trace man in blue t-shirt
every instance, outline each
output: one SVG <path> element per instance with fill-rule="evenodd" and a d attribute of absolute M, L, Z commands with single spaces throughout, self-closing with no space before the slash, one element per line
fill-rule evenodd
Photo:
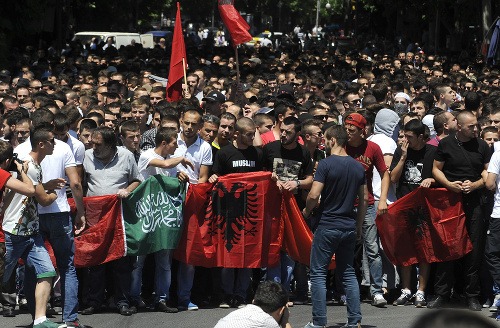
<path fill-rule="evenodd" d="M 342 126 L 333 126 L 325 131 L 325 140 L 330 156 L 319 162 L 312 186 L 306 201 L 306 206 L 303 212 L 304 217 L 309 217 L 312 210 L 316 207 L 321 195 L 321 202 L 318 209 L 320 216 L 314 235 L 311 252 L 310 273 L 312 300 L 312 322 L 307 323 L 306 328 L 324 327 L 327 323 L 326 306 L 326 277 L 331 258 L 335 253 L 338 274 L 342 277 L 346 293 L 348 318 L 346 327 L 360 327 L 361 319 L 359 288 L 353 265 L 356 239 L 361 237 L 362 225 L 368 203 L 368 195 L 364 168 L 361 164 L 346 153 L 347 133 Z M 358 200 L 357 213 L 354 209 L 357 196 Z"/>

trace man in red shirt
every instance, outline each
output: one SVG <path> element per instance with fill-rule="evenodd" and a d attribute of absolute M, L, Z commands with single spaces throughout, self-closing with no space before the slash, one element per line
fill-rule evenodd
<path fill-rule="evenodd" d="M 370 285 L 370 293 L 373 299 L 372 305 L 379 307 L 384 307 L 387 303 L 383 296 L 382 285 L 383 281 L 382 276 L 382 262 L 379 250 L 379 238 L 377 228 L 375 224 L 375 218 L 377 213 L 382 214 L 387 212 L 387 196 L 390 183 L 390 178 L 381 149 L 378 145 L 365 139 L 365 129 L 367 122 L 365 118 L 359 113 L 354 113 L 347 116 L 345 120 L 345 126 L 348 136 L 348 140 L 346 150 L 348 154 L 362 164 L 365 169 L 368 191 L 368 205 L 362 229 L 364 249 L 367 255 L 371 280 Z M 374 199 L 372 184 L 373 170 L 375 167 L 381 176 L 381 195 L 377 205 Z"/>

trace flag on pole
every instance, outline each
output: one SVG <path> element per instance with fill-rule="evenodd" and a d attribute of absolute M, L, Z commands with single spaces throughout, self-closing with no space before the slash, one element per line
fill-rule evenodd
<path fill-rule="evenodd" d="M 167 93 L 166 97 L 169 102 L 177 101 L 182 99 L 182 86 L 185 68 L 184 66 L 187 62 L 186 51 L 181 21 L 180 7 L 180 3 L 177 1 L 177 11 L 175 24 L 172 43 L 172 48 L 167 86 L 166 93 Z"/>
<path fill-rule="evenodd" d="M 249 32 L 250 27 L 248 24 L 234 7 L 234 0 L 218 0 L 218 6 L 221 17 L 226 27 L 229 31 L 234 44 L 236 46 L 252 40 L 252 37 Z"/>

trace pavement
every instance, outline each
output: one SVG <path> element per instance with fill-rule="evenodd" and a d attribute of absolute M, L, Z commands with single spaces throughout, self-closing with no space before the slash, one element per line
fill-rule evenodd
<path fill-rule="evenodd" d="M 80 315 L 80 322 L 90 328 L 144 328 L 148 327 L 185 328 L 189 327 L 198 328 L 205 328 L 214 327 L 218 320 L 235 309 L 217 309 L 201 309 L 197 311 L 188 311 L 171 314 L 156 312 L 140 312 L 129 317 L 122 316 L 114 312 L 99 313 L 88 316 Z M 425 308 L 418 309 L 412 305 L 400 307 L 390 305 L 385 308 L 376 308 L 367 303 L 362 303 L 362 328 L 378 327 L 383 328 L 393 328 L 410 327 L 414 320 L 423 314 L 439 311 Z M 293 328 L 302 328 L 311 318 L 312 305 L 296 305 L 290 309 L 290 322 Z M 328 323 L 328 328 L 338 328 L 346 323 L 346 306 L 333 305 L 327 307 Z M 0 328 L 7 328 L 24 327 L 32 323 L 29 314 L 20 314 L 13 318 L 0 317 Z M 485 317 L 494 325 L 500 327 L 499 323 L 494 318 L 495 313 L 490 313 L 487 308 L 474 314 Z M 49 318 L 53 321 L 61 320 L 60 316 Z"/>

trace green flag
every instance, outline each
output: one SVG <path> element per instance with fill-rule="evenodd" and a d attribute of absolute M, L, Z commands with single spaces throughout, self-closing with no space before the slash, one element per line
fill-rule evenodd
<path fill-rule="evenodd" d="M 183 215 L 182 210 L 185 197 L 185 184 L 181 184 L 177 178 L 156 175 L 150 177 L 131 193 L 130 196 L 122 200 L 122 207 L 126 238 L 126 255 L 144 255 L 164 249 L 175 249 L 181 236 L 183 223 Z"/>

